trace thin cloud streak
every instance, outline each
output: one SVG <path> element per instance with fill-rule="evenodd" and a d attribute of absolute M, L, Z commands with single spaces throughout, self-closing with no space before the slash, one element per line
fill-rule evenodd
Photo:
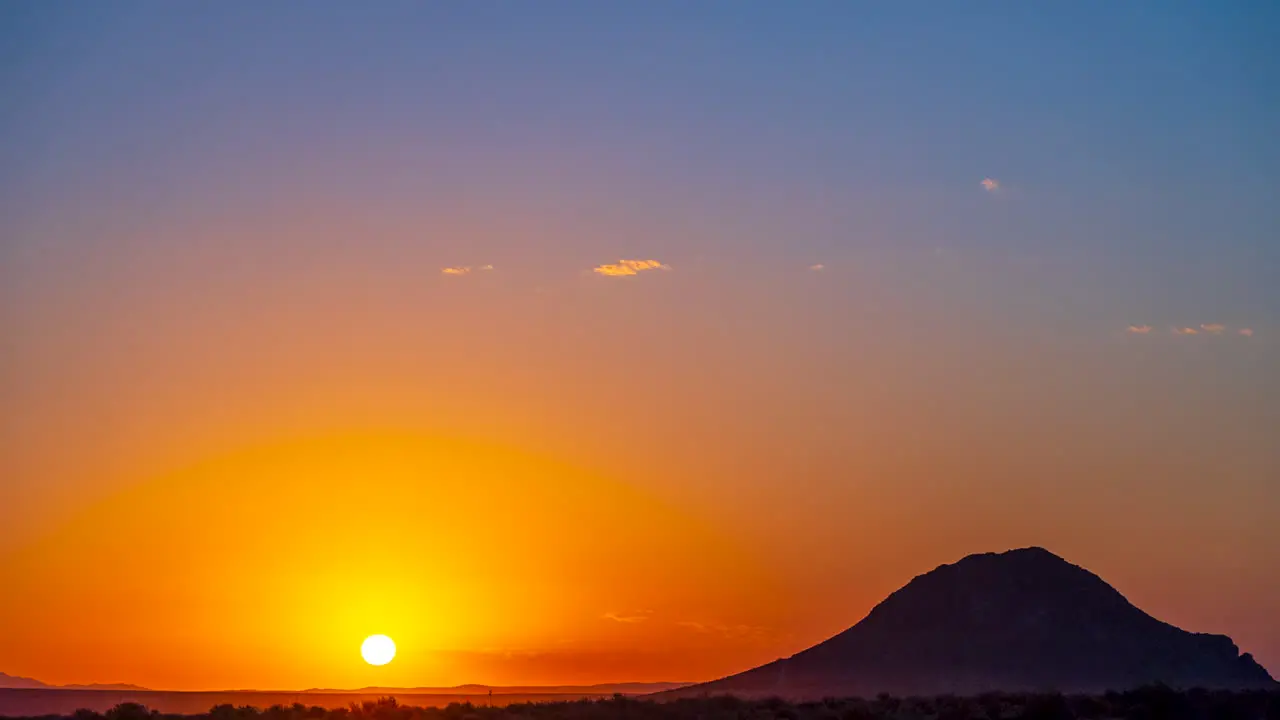
<path fill-rule="evenodd" d="M 715 634 L 728 639 L 762 639 L 772 634 L 771 629 L 766 627 L 741 624 L 731 625 L 720 623 L 707 623 L 691 620 L 675 622 L 676 626 L 688 629 L 694 632 L 705 634 Z"/>
<path fill-rule="evenodd" d="M 1230 330 L 1227 325 L 1219 323 L 1202 323 L 1198 327 L 1188 326 L 1170 326 L 1169 332 L 1176 336 L 1198 336 L 1204 334 L 1219 336 Z M 1126 329 L 1127 334 L 1148 335 L 1153 331 L 1153 326 L 1145 325 L 1129 325 Z M 1253 329 L 1248 327 L 1236 330 L 1237 334 L 1246 337 L 1252 337 L 1254 333 Z"/>
<path fill-rule="evenodd" d="M 614 264 L 603 264 L 593 268 L 591 272 L 610 277 L 633 276 L 645 271 L 656 270 L 669 270 L 671 267 L 656 260 L 633 260 L 623 259 Z"/>
<path fill-rule="evenodd" d="M 812 271 L 817 272 L 823 271 L 825 269 L 825 265 L 821 263 L 817 263 L 809 266 L 808 270 Z"/>
<path fill-rule="evenodd" d="M 644 622 L 649 620 L 649 614 L 644 612 L 634 615 L 624 615 L 612 611 L 602 614 L 601 619 L 609 620 L 620 623 L 627 624 L 632 624 Z"/>
<path fill-rule="evenodd" d="M 445 275 L 456 276 L 462 276 L 470 274 L 473 272 L 473 266 L 454 266 L 441 268 L 441 273 Z M 480 271 L 490 271 L 494 269 L 493 264 L 485 264 L 474 269 Z"/>

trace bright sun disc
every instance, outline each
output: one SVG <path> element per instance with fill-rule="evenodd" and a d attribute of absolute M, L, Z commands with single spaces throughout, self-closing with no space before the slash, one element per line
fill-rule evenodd
<path fill-rule="evenodd" d="M 396 647 L 394 642 L 389 636 L 379 634 L 370 636 L 364 640 L 361 649 L 362 656 L 367 663 L 377 666 L 385 665 L 393 659 L 396 653 Z"/>

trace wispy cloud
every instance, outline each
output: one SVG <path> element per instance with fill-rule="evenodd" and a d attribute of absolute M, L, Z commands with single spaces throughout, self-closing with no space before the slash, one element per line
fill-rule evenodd
<path fill-rule="evenodd" d="M 656 260 L 631 260 L 623 259 L 614 264 L 603 264 L 592 269 L 594 273 L 606 276 L 629 276 L 636 275 L 641 272 L 653 270 L 669 270 L 670 267 Z"/>
<path fill-rule="evenodd" d="M 441 269 L 442 274 L 454 276 L 461 276 L 471 274 L 473 270 L 480 271 L 489 271 L 493 270 L 493 264 L 487 264 L 473 268 L 472 266 L 460 266 L 446 267 Z"/>
<path fill-rule="evenodd" d="M 988 192 L 994 193 L 1000 191 L 1001 185 L 999 181 L 993 178 L 988 177 L 983 179 L 980 184 Z"/>
<path fill-rule="evenodd" d="M 1229 326 L 1219 323 L 1204 323 L 1197 326 L 1170 326 L 1169 330 L 1172 335 L 1179 336 L 1221 335 L 1229 331 Z M 1149 325 L 1130 325 L 1125 329 L 1129 334 L 1148 335 L 1153 331 L 1153 327 Z M 1251 328 L 1240 328 L 1236 331 L 1240 336 L 1250 337 L 1255 333 Z"/>
<path fill-rule="evenodd" d="M 808 270 L 812 271 L 817 272 L 823 271 L 825 269 L 825 265 L 821 263 L 817 263 L 809 266 Z"/>
<path fill-rule="evenodd" d="M 720 623 L 710 623 L 691 620 L 677 621 L 675 625 L 698 633 L 719 635 L 731 639 L 758 639 L 766 637 L 771 634 L 770 629 L 765 627 L 741 624 L 731 625 Z"/>

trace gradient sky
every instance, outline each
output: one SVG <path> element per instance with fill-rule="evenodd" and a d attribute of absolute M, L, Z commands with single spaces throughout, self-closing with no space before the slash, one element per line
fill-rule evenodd
<path fill-rule="evenodd" d="M 912 576 L 972 552 L 1040 544 L 1100 574 L 1148 612 L 1192 630 L 1227 633 L 1276 673 L 1280 658 L 1280 91 L 1280 4 L 1264 2 L 824 3 L 0 3 L 0 588 L 0 671 L 56 682 L 125 681 L 168 689 L 707 679 L 794 652 L 845 628 Z M 378 631 L 398 639 L 402 655 L 380 670 L 359 661 L 359 639 Z"/>

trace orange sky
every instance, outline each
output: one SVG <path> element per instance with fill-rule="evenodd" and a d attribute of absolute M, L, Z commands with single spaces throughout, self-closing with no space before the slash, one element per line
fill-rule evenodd
<path fill-rule="evenodd" d="M 287 444 L 237 454 L 144 484 L 94 506 L 7 561 L 6 576 L 14 579 L 0 604 L 2 615 L 24 619 L 6 628 L 5 658 L 44 678 L 123 676 L 158 687 L 283 687 L 455 683 L 481 677 L 497 682 L 587 682 L 596 678 L 713 671 L 739 651 L 755 656 L 776 642 L 777 589 L 756 562 L 704 524 L 626 486 L 553 462 L 492 447 L 391 434 L 366 434 Z M 363 668 L 356 649 L 372 633 L 389 633 L 401 645 L 397 660 L 387 668 Z M 690 650 L 705 655 L 686 665 L 676 659 Z"/>
<path fill-rule="evenodd" d="M 279 688 L 707 679 L 794 652 L 848 626 L 909 577 L 970 553 L 1039 543 L 1102 574 L 1146 610 L 1194 630 L 1227 633 L 1274 665 L 1277 528 L 1268 520 L 1277 489 L 1265 483 L 1265 426 L 1249 422 L 1250 387 L 1201 379 L 1163 346 L 1107 331 L 1086 342 L 1075 328 L 1052 332 L 1023 320 L 1027 307 L 994 308 L 944 295 L 982 272 L 962 265 L 935 270 L 905 294 L 893 262 L 868 258 L 859 269 L 784 272 L 747 264 L 732 272 L 672 261 L 672 270 L 622 278 L 574 273 L 543 288 L 521 271 L 374 279 L 335 260 L 269 284 L 253 282 L 209 305 L 230 267 L 214 262 L 157 276 L 142 268 L 81 284 L 70 301 L 33 304 L 24 319 L 48 329 L 28 332 L 11 365 L 3 458 L 8 476 L 1 547 L 0 668 L 51 682 L 127 681 L 160 688 Z M 377 670 L 359 661 L 359 641 L 375 631 L 391 634 L 401 646 L 396 662 Z M 261 235 L 251 217 L 237 231 L 245 243 Z"/>

